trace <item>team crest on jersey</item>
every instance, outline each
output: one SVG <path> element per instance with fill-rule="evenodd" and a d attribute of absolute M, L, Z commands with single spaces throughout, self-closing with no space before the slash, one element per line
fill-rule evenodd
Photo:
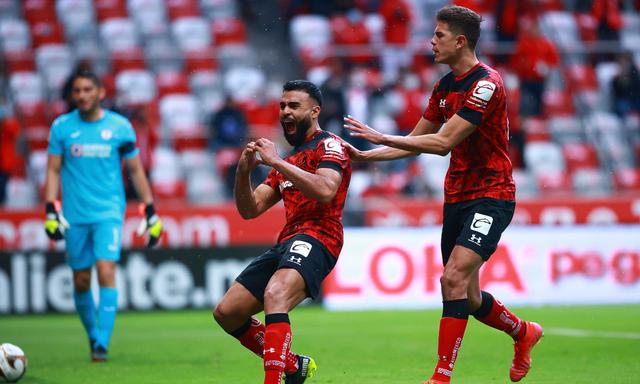
<path fill-rule="evenodd" d="M 111 130 L 107 129 L 101 131 L 101 136 L 103 140 L 108 140 L 112 138 L 113 134 Z"/>
<path fill-rule="evenodd" d="M 476 85 L 473 91 L 473 96 L 487 103 L 491 98 L 496 88 L 495 84 L 489 81 L 484 80 L 480 80 Z"/>
<path fill-rule="evenodd" d="M 288 180 L 283 180 L 279 185 L 279 189 L 281 193 L 284 189 L 293 187 L 293 183 L 292 182 Z"/>

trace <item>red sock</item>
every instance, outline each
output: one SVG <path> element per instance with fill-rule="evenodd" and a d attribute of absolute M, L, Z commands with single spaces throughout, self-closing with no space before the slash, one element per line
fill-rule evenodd
<path fill-rule="evenodd" d="M 514 340 L 518 340 L 524 335 L 526 328 L 523 321 L 507 309 L 502 302 L 496 299 L 490 294 L 486 292 L 482 292 L 482 303 L 480 309 L 474 313 L 476 319 L 489 326 L 502 331 L 508 334 L 514 338 Z"/>
<path fill-rule="evenodd" d="M 451 317 L 442 317 L 440 323 L 438 342 L 438 354 L 439 358 L 434 373 L 431 378 L 435 380 L 446 382 L 450 382 L 453 369 L 464 334 L 468 320 Z"/>
<path fill-rule="evenodd" d="M 267 323 L 264 342 L 264 363 L 265 377 L 264 384 L 280 384 L 282 375 L 286 366 L 287 355 L 289 354 L 292 337 L 291 329 L 287 313 L 279 313 L 277 314 L 270 314 L 265 317 Z"/>
<path fill-rule="evenodd" d="M 262 358 L 264 349 L 265 326 L 261 321 L 252 316 L 248 322 L 236 331 L 231 333 L 231 335 L 238 339 L 243 346 Z M 285 370 L 286 373 L 292 373 L 297 371 L 297 363 L 298 355 L 290 351 L 287 355 Z"/>

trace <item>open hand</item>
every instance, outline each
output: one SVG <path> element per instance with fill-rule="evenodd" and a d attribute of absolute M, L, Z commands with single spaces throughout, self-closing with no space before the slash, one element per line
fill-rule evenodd
<path fill-rule="evenodd" d="M 359 137 L 364 139 L 374 144 L 383 144 L 384 139 L 384 135 L 360 121 L 353 117 L 349 115 L 344 117 L 344 128 L 348 129 L 353 137 Z"/>

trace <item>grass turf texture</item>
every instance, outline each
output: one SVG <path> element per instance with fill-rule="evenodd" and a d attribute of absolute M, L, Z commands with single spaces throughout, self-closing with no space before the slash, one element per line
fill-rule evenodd
<path fill-rule="evenodd" d="M 220 329 L 207 311 L 174 312 L 122 313 L 118 315 L 108 363 L 94 364 L 89 362 L 88 345 L 79 319 L 73 315 L 1 316 L 0 321 L 0 342 L 11 342 L 23 348 L 29 360 L 29 370 L 20 383 L 238 383 L 262 383 L 262 362 Z M 291 313 L 294 334 L 293 350 L 314 356 L 319 367 L 316 375 L 309 383 L 331 383 L 350 384 L 369 383 L 418 384 L 430 376 L 436 360 L 437 326 L 441 311 L 327 312 L 318 307 L 301 307 Z M 533 369 L 522 383 L 623 383 L 640 382 L 640 306 L 603 306 L 599 307 L 564 307 L 516 308 L 515 312 L 524 318 L 539 321 L 548 332 L 534 351 Z M 454 376 L 453 383 L 506 383 L 512 354 L 511 338 L 470 319 Z M 561 336 L 561 327 L 598 332 L 625 332 L 630 334 L 617 337 L 606 334 L 588 337 Z"/>

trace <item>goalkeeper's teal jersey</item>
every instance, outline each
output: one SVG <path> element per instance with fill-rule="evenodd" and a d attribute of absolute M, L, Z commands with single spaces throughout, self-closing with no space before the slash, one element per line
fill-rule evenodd
<path fill-rule="evenodd" d="M 91 122 L 82 120 L 77 110 L 57 117 L 52 125 L 49 139 L 48 154 L 62 156 L 61 180 L 62 198 L 62 212 L 70 224 L 86 224 L 112 220 L 122 221 L 126 204 L 121 169 L 121 159 L 134 157 L 139 153 L 135 145 L 136 139 L 135 133 L 129 121 L 124 117 L 111 111 L 105 110 L 102 119 Z"/>

